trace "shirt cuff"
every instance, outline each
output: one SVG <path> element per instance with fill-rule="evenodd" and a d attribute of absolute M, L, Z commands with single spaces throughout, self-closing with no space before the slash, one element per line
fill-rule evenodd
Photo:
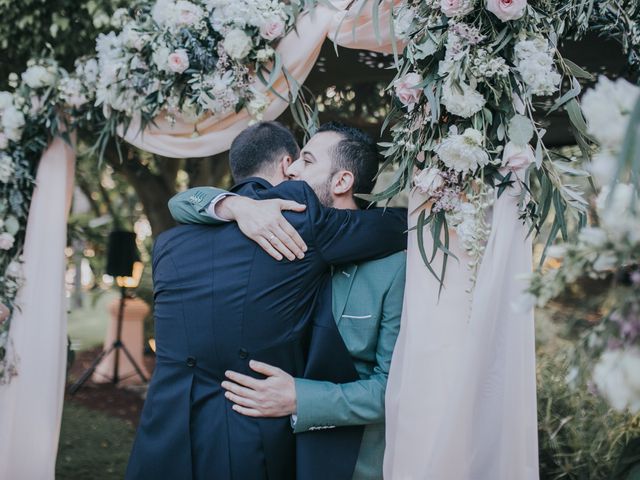
<path fill-rule="evenodd" d="M 291 427 L 294 428 L 295 428 L 297 422 L 297 418 L 298 419 L 296 414 L 292 414 L 291 417 Z"/>
<path fill-rule="evenodd" d="M 215 213 L 215 208 L 218 202 L 227 197 L 232 196 L 238 196 L 233 193 L 228 192 L 220 194 L 214 198 L 206 208 L 205 213 L 212 218 L 219 221 L 226 222 L 230 222 L 230 220 L 222 218 Z"/>

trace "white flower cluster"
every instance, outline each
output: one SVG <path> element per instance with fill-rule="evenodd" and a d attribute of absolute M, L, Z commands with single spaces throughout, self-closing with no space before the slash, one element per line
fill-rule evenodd
<path fill-rule="evenodd" d="M 118 10 L 111 23 L 120 29 L 119 33 L 112 32 L 99 37 L 96 48 L 100 74 L 96 89 L 96 105 L 102 105 L 107 118 L 113 110 L 131 116 L 139 112 L 151 118 L 165 111 L 171 120 L 178 114 L 195 121 L 204 111 L 220 116 L 233 111 L 242 103 L 255 119 L 266 109 L 267 98 L 250 87 L 254 80 L 248 69 L 258 63 L 268 63 L 276 53 L 269 43 L 285 35 L 288 26 L 292 21 L 284 2 L 273 0 L 239 0 L 231 2 L 227 0 L 156 0 L 151 11 L 152 22 L 129 17 L 126 10 Z M 64 95 L 73 104 L 80 104 L 85 98 L 69 94 L 72 86 L 64 82 Z"/>
<path fill-rule="evenodd" d="M 520 74 L 530 93 L 534 95 L 550 95 L 554 93 L 558 90 L 561 80 L 561 76 L 556 69 L 554 61 L 554 49 L 549 44 L 548 40 L 539 37 L 531 39 L 522 40 L 517 43 L 514 48 L 516 69 Z"/>
<path fill-rule="evenodd" d="M 581 99 L 581 107 L 587 122 L 588 132 L 600 144 L 600 150 L 594 157 L 589 169 L 600 185 L 608 185 L 613 179 L 617 163 L 615 158 L 619 151 L 625 137 L 631 113 L 640 96 L 640 88 L 623 79 L 613 81 L 604 76 L 600 76 L 595 87 L 587 91 Z"/>
<path fill-rule="evenodd" d="M 495 76 L 504 77 L 509 74 L 509 68 L 507 65 L 505 60 L 500 56 L 491 56 L 487 50 L 483 48 L 479 48 L 474 53 L 473 58 L 470 64 L 470 71 L 477 79 L 487 79 Z"/>
<path fill-rule="evenodd" d="M 483 137 L 481 132 L 472 128 L 467 128 L 462 134 L 458 134 L 456 128 L 452 127 L 449 136 L 445 138 L 443 142 L 434 149 L 440 159 L 449 169 L 454 170 L 463 174 L 473 173 L 479 167 L 483 167 L 489 163 L 489 156 L 483 146 Z"/>
<path fill-rule="evenodd" d="M 28 63 L 28 68 L 22 74 L 22 81 L 31 88 L 35 89 L 52 86 L 56 82 L 57 72 L 57 68 L 55 64 L 45 65 L 38 64 L 31 60 Z"/>
<path fill-rule="evenodd" d="M 14 95 L 9 92 L 4 91 L 0 91 L 0 150 L 5 150 L 8 146 L 10 141 L 18 142 L 21 138 L 23 129 L 25 125 L 25 117 L 21 110 L 16 105 Z"/>
<path fill-rule="evenodd" d="M 640 349 L 636 347 L 630 347 L 626 349 L 605 351 L 594 368 L 593 377 L 594 382 L 600 394 L 606 398 L 613 408 L 619 411 L 629 410 L 634 414 L 640 412 Z"/>

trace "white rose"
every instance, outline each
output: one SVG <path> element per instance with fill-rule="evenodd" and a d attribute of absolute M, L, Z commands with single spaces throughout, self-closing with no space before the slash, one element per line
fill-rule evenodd
<path fill-rule="evenodd" d="M 260 34 L 265 40 L 271 41 L 283 36 L 285 32 L 285 24 L 283 20 L 278 17 L 274 17 L 263 22 L 260 27 Z"/>
<path fill-rule="evenodd" d="M 535 153 L 530 145 L 520 146 L 512 142 L 507 142 L 503 151 L 502 162 L 502 166 L 514 172 L 520 171 L 526 169 L 530 164 L 535 163 Z"/>
<path fill-rule="evenodd" d="M 22 75 L 22 79 L 29 87 L 34 88 L 39 88 L 52 85 L 55 81 L 55 77 L 46 67 L 39 65 L 35 65 L 28 68 Z"/>
<path fill-rule="evenodd" d="M 2 126 L 4 129 L 5 134 L 9 140 L 18 141 L 20 140 L 22 133 L 22 129 L 25 124 L 25 119 L 24 114 L 11 105 L 3 111 L 2 118 Z"/>
<path fill-rule="evenodd" d="M 441 0 L 440 5 L 441 11 L 448 17 L 460 17 L 465 15 L 473 11 L 474 5 L 474 0 Z"/>
<path fill-rule="evenodd" d="M 175 3 L 171 0 L 157 0 L 155 4 L 152 9 L 152 17 L 155 22 L 162 27 L 170 25 L 175 21 L 176 17 L 176 7 Z"/>
<path fill-rule="evenodd" d="M 250 53 L 252 46 L 252 40 L 243 30 L 234 29 L 228 33 L 223 41 L 223 46 L 225 50 L 231 58 L 238 60 L 245 58 Z"/>
<path fill-rule="evenodd" d="M 462 82 L 454 86 L 452 81 L 448 81 L 444 83 L 442 93 L 442 103 L 450 114 L 459 116 L 463 118 L 469 118 L 481 110 L 484 106 L 486 102 L 485 98 L 476 90 L 466 83 Z"/>
<path fill-rule="evenodd" d="M 9 250 L 13 247 L 15 239 L 14 239 L 13 235 L 10 234 L 6 232 L 0 234 L 0 250 Z"/>
<path fill-rule="evenodd" d="M 189 61 L 187 51 L 184 49 L 177 49 L 168 56 L 167 63 L 169 70 L 176 73 L 182 73 L 189 68 Z"/>
<path fill-rule="evenodd" d="M 459 172 L 466 173 L 474 170 L 479 167 L 485 166 L 489 161 L 489 155 L 482 146 L 482 134 L 477 130 L 468 127 L 463 134 L 450 134 L 435 150 L 442 162 L 449 168 Z"/>
<path fill-rule="evenodd" d="M 581 100 L 581 106 L 587 122 L 588 131 L 600 144 L 617 150 L 621 146 L 626 134 L 630 114 L 634 107 L 640 95 L 640 88 L 623 79 L 619 79 L 614 82 L 604 76 L 600 76 L 595 87 L 586 91 Z"/>
<path fill-rule="evenodd" d="M 442 188 L 445 182 L 441 171 L 434 167 L 427 167 L 416 175 L 414 179 L 414 183 L 417 189 L 423 194 L 431 196 Z"/>
<path fill-rule="evenodd" d="M 0 157 L 0 183 L 7 183 L 11 178 L 14 172 L 13 163 L 12 159 L 9 155 L 3 154 Z"/>
<path fill-rule="evenodd" d="M 165 45 L 160 45 L 152 52 L 152 60 L 158 69 L 162 71 L 166 71 L 169 69 L 168 64 L 168 60 L 170 53 L 171 55 L 171 50 Z"/>
<path fill-rule="evenodd" d="M 0 110 L 2 110 L 9 107 L 9 106 L 13 105 L 13 96 L 10 92 L 4 91 L 0 91 Z"/>
<path fill-rule="evenodd" d="M 190 26 L 195 24 L 199 22 L 204 16 L 204 12 L 201 7 L 196 5 L 191 2 L 184 0 L 180 0 L 176 3 L 175 8 L 177 16 L 176 21 L 176 25 Z"/>
<path fill-rule="evenodd" d="M 529 91 L 534 95 L 550 95 L 558 90 L 562 77 L 557 71 L 554 64 L 553 55 L 553 50 L 546 39 L 542 38 L 535 38 L 519 41 L 514 48 L 516 67 L 526 85 L 529 87 Z"/>

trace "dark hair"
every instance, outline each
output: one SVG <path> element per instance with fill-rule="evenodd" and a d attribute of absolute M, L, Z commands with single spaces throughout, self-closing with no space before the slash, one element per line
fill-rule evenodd
<path fill-rule="evenodd" d="M 337 122 L 329 122 L 320 126 L 316 133 L 327 132 L 334 132 L 342 136 L 342 140 L 332 148 L 333 166 L 335 170 L 349 170 L 354 176 L 353 193 L 370 194 L 375 186 L 375 177 L 379 169 L 380 157 L 376 143 L 371 137 L 360 129 Z M 361 208 L 367 208 L 370 202 L 354 197 L 356 204 Z"/>
<path fill-rule="evenodd" d="M 299 154 L 299 147 L 292 133 L 280 123 L 272 121 L 258 123 L 242 131 L 233 141 L 229 153 L 229 164 L 234 181 L 237 182 L 260 173 L 271 173 L 275 168 L 284 155 L 290 155 L 294 160 Z"/>

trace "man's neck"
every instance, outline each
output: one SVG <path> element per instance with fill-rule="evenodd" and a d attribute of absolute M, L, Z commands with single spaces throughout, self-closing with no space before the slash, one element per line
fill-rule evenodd
<path fill-rule="evenodd" d="M 352 196 L 346 197 L 339 196 L 341 197 L 334 197 L 333 207 L 337 209 L 341 209 L 358 210 L 359 208 L 355 202 Z"/>

